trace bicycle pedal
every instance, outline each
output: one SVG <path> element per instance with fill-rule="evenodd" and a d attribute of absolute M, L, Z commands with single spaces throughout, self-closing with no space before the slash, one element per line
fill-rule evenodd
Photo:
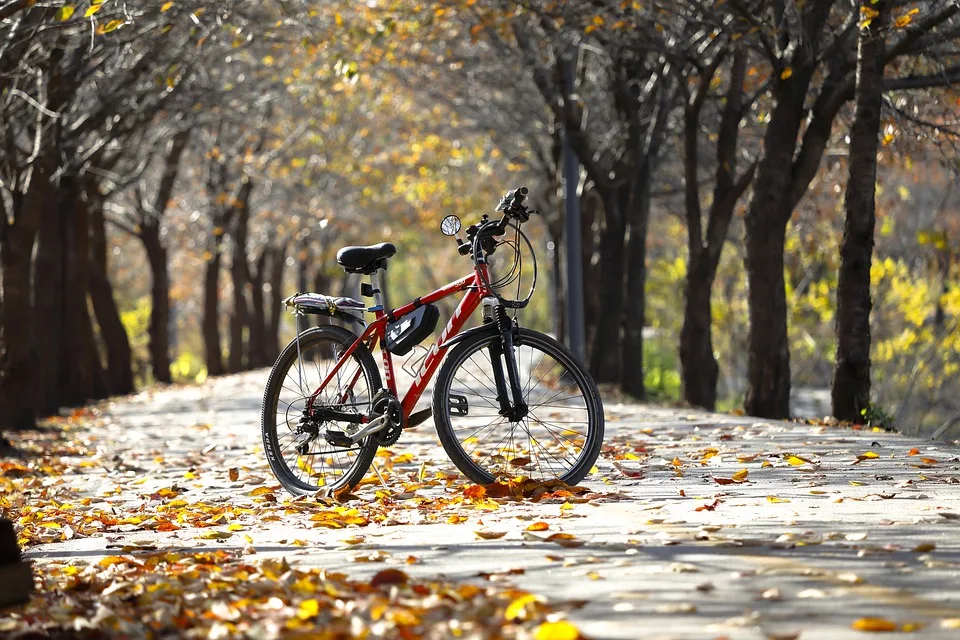
<path fill-rule="evenodd" d="M 414 413 L 409 416 L 407 420 L 406 428 L 409 429 L 413 428 L 421 424 L 431 417 L 432 413 L 432 408 L 428 408 Z"/>
<path fill-rule="evenodd" d="M 354 441 L 342 431 L 331 430 L 327 430 L 324 435 L 325 440 L 331 445 L 343 447 L 349 447 L 353 445 Z"/>
<path fill-rule="evenodd" d="M 467 399 L 465 396 L 457 394 L 449 394 L 450 406 L 450 411 L 452 415 L 461 416 L 467 416 L 469 411 Z"/>

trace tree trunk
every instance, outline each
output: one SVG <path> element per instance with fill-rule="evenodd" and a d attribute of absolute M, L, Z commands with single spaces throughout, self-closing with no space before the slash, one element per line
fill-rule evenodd
<path fill-rule="evenodd" d="M 250 280 L 249 267 L 247 260 L 248 225 L 249 217 L 249 201 L 253 183 L 250 179 L 245 177 L 236 200 L 236 204 L 232 217 L 234 221 L 233 242 L 233 251 L 230 270 L 233 283 L 233 313 L 230 319 L 230 349 L 228 364 L 229 372 L 239 372 L 245 369 L 244 355 L 246 351 L 244 344 L 244 334 L 248 331 L 249 317 L 246 289 Z"/>
<path fill-rule="evenodd" d="M 248 344 L 248 363 L 251 368 L 258 368 L 270 365 L 265 356 L 266 318 L 265 314 L 263 290 L 266 264 L 268 255 L 268 246 L 263 246 L 251 274 L 251 292 L 250 329 Z"/>
<path fill-rule="evenodd" d="M 245 352 L 244 341 L 244 333 L 249 323 L 247 302 L 245 292 L 247 282 L 245 267 L 238 264 L 238 254 L 240 250 L 235 248 L 230 270 L 233 283 L 233 312 L 230 317 L 229 327 L 230 335 L 230 343 L 228 361 L 228 371 L 232 373 L 243 371 L 245 366 L 244 357 Z M 245 264 L 245 255 L 242 259 Z"/>
<path fill-rule="evenodd" d="M 634 186 L 635 197 L 630 217 L 630 226 L 626 260 L 627 278 L 623 317 L 622 372 L 620 383 L 623 391 L 637 399 L 646 398 L 643 359 L 643 330 L 645 322 L 646 247 L 650 208 L 650 178 L 652 170 L 649 164 L 638 175 Z"/>
<path fill-rule="evenodd" d="M 34 347 L 34 329 L 35 317 L 31 287 L 33 261 L 32 256 L 45 198 L 54 164 L 40 159 L 32 177 L 31 186 L 23 197 L 20 208 L 15 205 L 14 224 L 7 226 L 0 257 L 3 298 L 3 304 L 0 308 L 0 428 L 16 430 L 36 427 L 38 357 Z"/>
<path fill-rule="evenodd" d="M 132 368 L 132 354 L 127 334 L 120 318 L 109 279 L 97 262 L 92 261 L 90 267 L 90 294 L 94 310 L 107 353 L 107 362 L 106 375 L 108 392 L 112 395 L 123 395 L 131 393 L 134 387 Z"/>
<path fill-rule="evenodd" d="M 748 342 L 748 378 L 749 384 L 745 405 L 746 412 L 750 415 L 769 418 L 789 418 L 790 364 L 786 316 L 786 295 L 784 281 L 784 261 L 785 227 L 775 215 L 747 217 L 746 258 L 750 331 Z M 763 182 L 762 178 L 758 180 L 758 186 Z"/>
<path fill-rule="evenodd" d="M 141 226 L 140 237 L 146 253 L 151 275 L 151 311 L 148 332 L 149 341 L 148 348 L 154 381 L 162 383 L 171 383 L 169 344 L 169 330 L 170 316 L 168 255 L 167 250 L 160 237 L 159 223 Z"/>
<path fill-rule="evenodd" d="M 206 264 L 204 284 L 204 302 L 202 322 L 202 328 L 205 346 L 207 372 L 209 376 L 223 375 L 224 369 L 219 324 L 219 283 L 222 245 L 222 236 L 216 235 L 212 241 L 212 248 L 211 255 Z"/>
<path fill-rule="evenodd" d="M 87 204 L 79 195 L 74 179 L 64 179 L 66 200 L 63 204 L 62 211 L 67 232 L 65 236 L 66 250 L 63 266 L 64 298 L 64 313 L 61 318 L 64 341 L 61 356 L 61 386 L 64 404 L 68 406 L 81 406 L 94 397 L 94 368 L 92 364 L 95 350 L 88 301 L 89 279 L 88 271 L 90 247 L 89 240 L 89 220 Z"/>
<path fill-rule="evenodd" d="M 861 0 L 862 15 L 871 9 L 879 14 L 860 31 L 857 74 L 855 119 L 851 131 L 847 188 L 845 195 L 845 217 L 837 295 L 837 337 L 836 360 L 832 392 L 833 415 L 839 419 L 862 423 L 865 416 L 860 412 L 868 408 L 870 401 L 870 316 L 872 305 L 870 290 L 870 273 L 875 227 L 875 200 L 878 138 L 881 122 L 885 43 L 882 35 L 888 10 L 886 0 Z"/>
<path fill-rule="evenodd" d="M 85 318 L 89 341 L 92 346 L 90 350 L 90 369 L 92 373 L 91 394 L 89 400 L 102 400 L 110 397 L 108 374 L 100 358 L 99 350 L 96 345 L 96 335 L 94 329 L 92 318 L 88 312 Z"/>
<path fill-rule="evenodd" d="M 592 350 L 596 337 L 596 329 L 599 323 L 601 309 L 600 296 L 600 259 L 595 264 L 593 260 L 598 248 L 597 233 L 594 228 L 596 222 L 599 216 L 600 199 L 595 191 L 591 190 L 584 193 L 581 199 L 581 214 L 583 279 L 585 342 L 587 362 L 592 360 Z"/>
<path fill-rule="evenodd" d="M 684 161 L 685 201 L 688 238 L 688 267 L 685 291 L 685 310 L 680 339 L 680 354 L 684 399 L 691 405 L 715 410 L 719 367 L 713 352 L 712 335 L 712 288 L 736 203 L 753 179 L 754 167 L 750 168 L 738 178 L 736 172 L 739 126 L 743 116 L 743 85 L 748 54 L 744 48 L 735 53 L 730 66 L 730 76 L 716 142 L 716 170 L 713 197 L 708 211 L 706 234 L 704 234 L 700 202 L 699 173 L 700 118 L 703 104 L 718 67 L 711 67 L 710 72 L 702 75 L 698 93 L 689 97 L 685 111 Z"/>
<path fill-rule="evenodd" d="M 55 415 L 63 404 L 61 388 L 61 354 L 63 347 L 64 336 L 61 325 L 65 316 L 64 302 L 65 298 L 64 268 L 63 263 L 66 253 L 66 220 L 61 208 L 71 196 L 53 185 L 46 185 L 49 193 L 45 200 L 37 240 L 37 248 L 34 265 L 34 317 L 31 321 L 42 336 L 35 345 L 39 365 L 36 392 L 38 396 L 38 415 Z"/>
<path fill-rule="evenodd" d="M 267 314 L 266 333 L 264 342 L 266 362 L 271 363 L 276 360 L 280 352 L 280 340 L 279 333 L 282 302 L 285 296 L 283 290 L 283 280 L 286 258 L 286 246 L 272 247 L 270 253 L 270 272 L 267 278 L 270 286 L 269 307 Z"/>
<path fill-rule="evenodd" d="M 172 381 L 170 370 L 170 338 L 169 334 L 170 316 L 168 251 L 161 237 L 161 225 L 177 179 L 180 163 L 190 135 L 190 129 L 177 134 L 170 140 L 157 189 L 151 206 L 141 199 L 138 215 L 140 222 L 140 239 L 144 246 L 151 272 L 151 316 L 148 331 L 151 368 L 155 382 L 168 383 Z"/>
<path fill-rule="evenodd" d="M 786 296 L 784 278 L 784 251 L 786 227 L 793 209 L 791 194 L 797 187 L 793 175 L 795 154 L 798 135 L 805 111 L 804 103 L 812 72 L 812 67 L 778 83 L 775 91 L 776 105 L 766 131 L 751 200 L 744 219 L 750 331 L 748 341 L 748 387 L 744 409 L 748 415 L 770 418 L 789 418 L 790 363 L 786 313 Z"/>
<path fill-rule="evenodd" d="M 702 257 L 698 256 L 691 259 L 686 280 L 686 295 L 684 317 L 680 340 L 680 353 L 684 398 L 689 404 L 711 410 L 715 409 L 719 367 L 714 354 L 712 335 L 711 297 L 715 273 L 709 270 Z"/>
<path fill-rule="evenodd" d="M 134 387 L 132 367 L 132 354 L 128 336 L 121 320 L 108 276 L 105 224 L 101 203 L 91 203 L 91 216 L 92 226 L 90 269 L 90 295 L 97 321 L 107 354 L 107 366 L 106 375 L 108 392 L 112 395 L 124 395 L 132 392 Z"/>
<path fill-rule="evenodd" d="M 597 383 L 610 382 L 619 382 L 621 377 L 620 346 L 624 282 L 624 249 L 626 229 L 621 200 L 621 193 L 617 190 L 611 189 L 602 191 L 606 227 L 601 241 L 600 288 L 600 299 L 603 306 L 597 323 L 590 363 L 590 372 Z"/>

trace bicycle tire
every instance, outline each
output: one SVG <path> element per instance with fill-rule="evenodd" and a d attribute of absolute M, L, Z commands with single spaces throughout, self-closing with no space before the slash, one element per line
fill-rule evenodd
<path fill-rule="evenodd" d="M 473 429 L 473 425 L 457 427 L 452 423 L 451 404 L 451 389 L 457 374 L 472 362 L 478 367 L 492 366 L 489 356 L 477 363 L 472 359 L 495 341 L 501 341 L 500 334 L 477 334 L 456 345 L 445 360 L 438 375 L 433 396 L 433 415 L 441 443 L 449 457 L 462 473 L 477 484 L 488 484 L 502 478 L 524 475 L 539 481 L 558 479 L 572 485 L 579 483 L 590 472 L 599 456 L 603 441 L 604 423 L 602 401 L 595 383 L 590 375 L 564 346 L 549 336 L 522 327 L 519 331 L 518 362 L 523 360 L 522 350 L 538 350 L 564 368 L 582 394 L 587 428 L 575 459 L 568 469 L 554 473 L 541 473 L 539 478 L 527 474 L 534 458 L 556 457 L 538 441 L 531 428 L 543 433 L 567 434 L 573 428 L 560 426 L 563 421 L 543 420 L 535 412 L 548 405 L 529 401 L 547 398 L 548 403 L 559 396 L 554 386 L 534 397 L 533 391 L 541 387 L 539 379 L 536 385 L 531 385 L 534 372 L 540 368 L 543 357 L 534 367 L 530 358 L 531 375 L 524 386 L 524 400 L 530 404 L 531 412 L 522 422 L 510 423 L 510 449 L 515 443 L 513 432 L 522 424 L 529 445 L 525 454 L 510 460 L 498 453 L 505 461 L 499 472 L 493 473 L 472 457 L 481 443 L 476 434 L 507 419 L 497 418 L 487 426 L 472 431 L 471 437 L 461 443 L 457 430 Z M 499 408 L 486 396 L 476 394 L 483 402 L 476 403 L 480 411 L 491 413 Z M 472 438 L 477 439 L 477 446 L 469 453 L 463 445 Z M 575 407 L 557 403 L 555 412 L 568 411 Z M 466 413 L 455 418 L 469 417 L 469 400 L 462 400 Z M 490 385 L 483 383 L 476 374 L 469 372 L 471 376 L 490 390 Z M 525 458 L 532 460 L 525 465 L 519 463 Z M 566 459 L 567 444 L 561 444 Z M 494 381 L 488 374 L 488 383 Z M 563 376 L 556 379 L 558 385 Z"/>
<path fill-rule="evenodd" d="M 303 363 L 296 371 L 301 380 L 294 382 L 300 389 L 290 387 L 286 384 L 289 372 L 302 355 L 309 354 L 313 348 L 324 342 L 343 350 L 357 340 L 357 336 L 348 330 L 334 325 L 326 325 L 300 333 L 299 344 L 295 338 L 284 348 L 271 370 L 264 393 L 261 415 L 261 430 L 264 449 L 269 466 L 280 483 L 288 492 L 296 496 L 309 495 L 327 489 L 333 491 L 348 487 L 352 490 L 365 475 L 379 447 L 375 438 L 368 436 L 354 448 L 344 449 L 342 453 L 355 452 L 353 460 L 339 476 L 327 481 L 327 474 L 321 475 L 321 480 L 314 484 L 306 481 L 287 464 L 280 441 L 281 437 L 288 437 L 290 433 L 280 434 L 279 427 L 284 424 L 296 439 L 295 423 L 302 415 L 303 408 L 294 404 L 301 401 L 305 407 L 306 394 L 302 377 L 306 373 Z M 362 343 L 353 351 L 352 358 L 362 372 L 366 389 L 366 407 L 362 401 L 355 403 L 361 412 L 369 412 L 373 397 L 382 387 L 380 373 L 369 350 Z M 329 467 L 342 466 L 341 451 L 326 442 L 321 435 L 310 444 L 319 444 L 333 455 L 321 459 L 321 469 L 336 455 L 336 463 L 331 462 Z M 304 469 L 298 452 L 296 466 L 301 470 L 306 470 L 308 479 L 315 475 L 313 462 L 319 454 L 313 454 Z M 280 398 L 284 391 L 293 392 L 287 406 L 280 406 L 288 400 Z M 316 388 L 322 383 L 322 374 L 318 365 Z M 352 365 L 349 361 L 343 365 L 344 370 Z M 282 423 L 278 413 L 283 410 Z"/>

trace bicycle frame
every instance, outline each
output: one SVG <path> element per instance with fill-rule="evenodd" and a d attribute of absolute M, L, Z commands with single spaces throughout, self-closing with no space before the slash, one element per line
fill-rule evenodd
<path fill-rule="evenodd" d="M 441 351 L 448 340 L 459 334 L 467 320 L 478 307 L 485 296 L 490 295 L 479 269 L 487 269 L 487 264 L 481 263 L 472 274 L 452 282 L 393 311 L 389 314 L 380 306 L 372 308 L 377 318 L 366 327 L 363 333 L 340 357 L 332 370 L 309 399 L 308 406 L 312 407 L 314 400 L 334 377 L 360 344 L 366 343 L 371 352 L 379 341 L 387 389 L 399 398 L 394 373 L 392 355 L 386 348 L 385 342 L 386 328 L 388 322 L 402 318 L 420 307 L 447 298 L 460 292 L 466 291 L 438 339 L 429 351 L 415 379 L 403 397 L 401 403 L 404 420 L 409 416 L 421 397 L 426 386 L 438 368 L 443 358 Z M 359 369 L 347 388 L 351 389 L 363 372 Z M 361 423 L 369 422 L 368 416 L 362 416 Z"/>

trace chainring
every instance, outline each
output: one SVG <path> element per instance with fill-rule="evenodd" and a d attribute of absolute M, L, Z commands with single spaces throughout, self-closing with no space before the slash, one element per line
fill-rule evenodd
<path fill-rule="evenodd" d="M 402 406 L 398 399 L 391 393 L 387 391 L 382 391 L 374 401 L 372 405 L 372 414 L 378 416 L 387 415 L 387 426 L 374 434 L 380 446 L 389 446 L 395 444 L 398 440 L 402 431 Z"/>

